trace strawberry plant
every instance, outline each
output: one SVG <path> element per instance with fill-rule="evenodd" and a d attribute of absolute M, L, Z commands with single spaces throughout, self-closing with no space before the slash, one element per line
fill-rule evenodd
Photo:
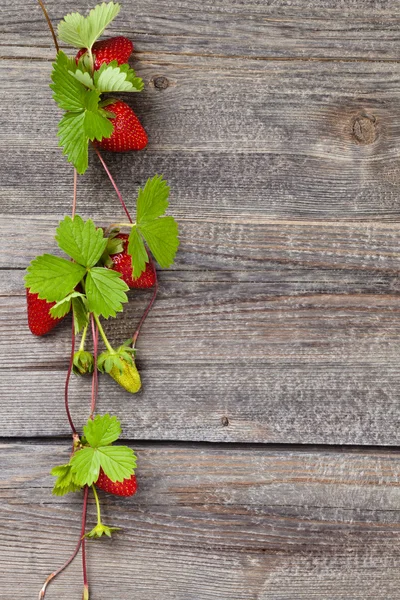
<path fill-rule="evenodd" d="M 47 578 L 39 594 L 39 600 L 44 598 L 48 584 L 69 565 L 82 549 L 83 600 L 89 600 L 89 586 L 87 576 L 85 539 L 110 536 L 119 529 L 102 523 L 99 491 L 126 497 L 134 495 L 137 489 L 135 454 L 128 446 L 113 445 L 121 435 L 121 424 L 116 416 L 95 414 L 98 385 L 98 372 L 106 374 L 129 393 L 137 393 L 141 388 L 141 379 L 135 363 L 136 345 L 142 325 L 155 301 L 158 285 L 155 261 L 163 269 L 173 264 L 179 243 L 177 225 L 173 217 L 166 215 L 170 189 L 164 178 L 157 174 L 138 190 L 135 215 L 133 219 L 99 149 L 118 151 L 141 150 L 148 144 L 147 134 L 130 106 L 112 95 L 121 93 L 140 92 L 145 86 L 127 62 L 133 50 L 133 42 L 121 36 L 104 40 L 98 40 L 121 9 L 118 3 L 110 2 L 95 6 L 86 17 L 76 12 L 66 15 L 58 26 L 58 39 L 78 49 L 76 56 L 69 56 L 58 48 L 58 40 L 42 0 L 38 0 L 51 30 L 57 53 L 51 74 L 53 98 L 63 112 L 58 129 L 59 144 L 74 169 L 74 190 L 71 216 L 65 216 L 58 225 L 55 237 L 61 255 L 46 253 L 33 259 L 28 267 L 26 277 L 28 324 L 33 334 L 41 336 L 46 334 L 68 315 L 72 315 L 71 351 L 65 386 L 65 407 L 72 434 L 72 451 L 68 462 L 54 467 L 51 472 L 56 479 L 52 493 L 58 497 L 69 493 L 83 493 L 81 532 L 75 549 L 68 561 Z M 106 228 L 76 213 L 77 182 L 79 175 L 88 169 L 90 146 L 98 157 L 118 196 L 128 221 L 109 224 Z M 128 301 L 129 289 L 154 289 L 151 298 L 132 337 L 115 347 L 110 344 L 103 327 L 104 320 L 114 319 Z M 90 375 L 92 379 L 89 417 L 81 433 L 75 425 L 69 407 L 69 384 L 72 373 L 78 376 Z M 97 523 L 90 531 L 86 532 L 86 514 L 90 490 L 93 495 L 97 510 Z M 88 337 L 92 338 L 92 350 L 86 349 Z M 99 353 L 100 342 L 105 348 Z"/>

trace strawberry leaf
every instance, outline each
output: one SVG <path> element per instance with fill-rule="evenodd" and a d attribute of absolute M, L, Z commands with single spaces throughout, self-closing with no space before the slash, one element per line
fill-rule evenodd
<path fill-rule="evenodd" d="M 166 268 L 172 265 L 179 245 L 178 232 L 178 226 L 172 215 L 161 218 L 138 225 L 138 229 L 146 241 L 148 246 L 158 263 L 162 268 Z"/>
<path fill-rule="evenodd" d="M 103 238 L 103 231 L 101 228 L 97 229 L 91 219 L 84 221 L 79 215 L 75 215 L 73 219 L 67 215 L 60 223 L 55 238 L 60 248 L 78 263 L 89 268 L 95 265 L 99 260 L 104 251 L 107 244 L 107 238 Z"/>
<path fill-rule="evenodd" d="M 77 484 L 81 486 L 86 485 L 91 485 L 98 479 L 100 470 L 100 455 L 98 450 L 91 447 L 85 447 L 73 454 L 70 462 L 72 469 L 74 479 Z"/>
<path fill-rule="evenodd" d="M 135 76 L 135 72 L 126 64 L 118 67 L 117 61 L 112 61 L 112 63 L 103 63 L 100 68 L 100 69 L 94 72 L 94 80 L 96 88 L 100 93 L 111 92 L 134 92 L 141 91 L 144 86 L 142 79 Z"/>
<path fill-rule="evenodd" d="M 120 9 L 120 5 L 112 2 L 97 5 L 89 14 L 86 18 L 79 13 L 71 13 L 65 16 L 58 26 L 58 35 L 61 40 L 78 48 L 91 48 L 97 39 L 101 36 L 105 29 L 119 13 Z"/>
<path fill-rule="evenodd" d="M 170 216 L 163 216 L 169 204 L 168 200 L 170 188 L 165 180 L 157 175 L 147 181 L 145 187 L 139 190 L 137 202 L 137 215 L 136 224 L 131 230 L 129 237 L 128 252 L 132 257 L 133 271 L 136 278 L 144 271 L 148 258 L 144 242 L 145 241 L 150 250 L 161 267 L 166 268 L 173 264 L 177 249 L 179 245 L 178 228 L 176 221 Z"/>
<path fill-rule="evenodd" d="M 87 442 L 93 447 L 106 446 L 117 440 L 121 433 L 121 428 L 119 420 L 114 416 L 111 417 L 108 413 L 104 415 L 98 415 L 92 420 L 88 420 L 87 424 L 84 428 L 84 432 Z"/>
<path fill-rule="evenodd" d="M 123 311 L 122 303 L 129 301 L 125 292 L 129 289 L 125 282 L 121 279 L 120 274 L 112 270 L 100 267 L 93 267 L 88 273 L 86 279 L 86 294 L 89 306 L 89 310 L 107 319 L 111 316 L 115 317 L 117 312 Z"/>
<path fill-rule="evenodd" d="M 155 219 L 164 214 L 169 205 L 168 200 L 170 189 L 167 182 L 161 176 L 157 175 L 150 179 L 148 179 L 143 189 L 139 189 L 137 201 L 137 222 L 140 224 L 146 221 Z"/>
<path fill-rule="evenodd" d="M 133 273 L 134 271 L 136 279 L 145 271 L 146 265 L 149 259 L 143 240 L 138 231 L 137 226 L 133 226 L 129 235 L 128 253 L 131 255 L 132 259 Z"/>
<path fill-rule="evenodd" d="M 75 113 L 68 112 L 63 117 L 59 123 L 58 132 L 59 144 L 63 149 L 63 153 L 67 156 L 68 162 L 71 162 L 77 170 L 79 174 L 83 174 L 86 170 L 88 166 L 88 137 L 85 131 L 85 112 Z"/>
<path fill-rule="evenodd" d="M 85 298 L 84 295 L 78 292 L 74 291 L 63 299 L 55 304 L 50 310 L 50 313 L 53 318 L 61 318 L 70 312 L 73 298 Z"/>
<path fill-rule="evenodd" d="M 28 268 L 25 278 L 25 285 L 33 293 L 38 294 L 40 299 L 45 299 L 50 302 L 53 301 L 58 302 L 64 299 L 68 294 L 72 292 L 76 286 L 81 280 L 85 273 L 85 268 L 78 264 L 69 261 L 65 259 L 48 254 L 45 254 L 34 259 Z"/>
<path fill-rule="evenodd" d="M 79 69 L 75 71 L 68 70 L 69 74 L 86 87 L 92 90 L 96 89 L 95 88 L 92 78 L 88 72 L 84 72 Z"/>
<path fill-rule="evenodd" d="M 98 451 L 101 467 L 106 475 L 114 482 L 118 481 L 120 482 L 132 476 L 136 467 L 136 458 L 132 449 L 131 449 L 126 446 L 104 446 L 98 448 Z"/>
<path fill-rule="evenodd" d="M 86 88 L 80 81 L 76 79 L 71 71 L 76 66 L 74 59 L 69 57 L 64 52 L 60 51 L 57 54 L 56 60 L 53 64 L 53 69 L 51 77 L 53 83 L 49 85 L 53 92 L 53 98 L 61 109 L 72 111 L 81 111 L 84 106 L 84 97 L 86 93 Z"/>
<path fill-rule="evenodd" d="M 51 472 L 53 476 L 57 477 L 52 493 L 54 495 L 61 496 L 66 494 L 70 492 L 75 492 L 80 490 L 81 486 L 77 485 L 74 479 L 70 463 L 65 465 L 61 465 L 53 468 Z"/>

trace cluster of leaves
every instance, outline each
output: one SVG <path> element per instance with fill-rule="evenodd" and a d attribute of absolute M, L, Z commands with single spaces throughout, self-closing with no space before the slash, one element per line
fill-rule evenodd
<path fill-rule="evenodd" d="M 51 309 L 51 315 L 55 318 L 64 316 L 73 308 L 75 332 L 79 332 L 87 325 L 90 313 L 106 318 L 113 317 L 123 310 L 123 304 L 128 301 L 126 293 L 129 289 L 119 273 L 103 266 L 104 261 L 112 254 L 121 250 L 121 241 L 113 236 L 106 238 L 102 229 L 96 227 L 92 220 L 84 221 L 78 214 L 73 218 L 67 216 L 60 222 L 55 238 L 60 249 L 66 253 L 72 260 L 48 254 L 37 257 L 30 263 L 25 278 L 25 286 L 33 293 L 38 294 L 40 299 L 56 303 Z M 151 252 L 161 267 L 168 267 L 173 263 L 179 243 L 177 222 L 170 216 L 163 216 L 168 206 L 169 187 L 162 177 L 156 176 L 147 182 L 143 190 L 139 190 L 137 202 L 137 221 L 131 228 L 128 251 L 132 258 L 133 273 L 136 278 L 143 272 L 149 259 L 144 243 L 146 242 Z"/>
<path fill-rule="evenodd" d="M 86 485 L 90 486 L 97 481 L 101 469 L 114 482 L 120 482 L 131 477 L 136 467 L 136 458 L 133 450 L 126 446 L 115 446 L 111 445 L 121 436 L 121 428 L 119 420 L 114 416 L 107 414 L 96 416 L 93 420 L 89 420 L 84 428 L 84 435 L 81 439 L 78 447 L 67 464 L 57 466 L 52 469 L 51 474 L 57 478 L 53 490 L 54 495 L 61 496 L 71 492 L 76 492 Z"/>
<path fill-rule="evenodd" d="M 129 288 L 118 273 L 102 266 L 97 266 L 107 245 L 107 241 L 101 228 L 97 229 L 91 219 L 85 221 L 77 214 L 73 219 L 67 216 L 61 221 L 57 230 L 56 240 L 60 249 L 64 251 L 73 261 L 60 257 L 48 254 L 41 255 L 33 260 L 28 268 L 25 283 L 32 293 L 37 293 L 41 299 L 56 303 L 51 309 L 50 313 L 55 318 L 64 316 L 73 308 L 76 334 L 88 324 L 89 312 L 107 319 L 111 316 L 115 317 L 117 312 L 122 311 L 122 304 L 128 301 L 126 292 Z"/>
<path fill-rule="evenodd" d="M 77 61 L 60 50 L 53 65 L 51 90 L 53 90 L 53 98 L 61 109 L 66 111 L 59 124 L 58 137 L 64 153 L 80 174 L 84 173 L 88 166 L 88 143 L 92 141 L 110 137 L 113 131 L 112 119 L 115 115 L 107 110 L 107 105 L 113 103 L 112 99 L 103 100 L 101 94 L 111 92 L 140 92 L 143 88 L 143 82 L 127 64 L 120 65 L 115 61 L 102 65 L 100 69 L 93 71 L 92 46 L 120 11 L 120 5 L 109 2 L 97 6 L 85 17 L 78 13 L 69 13 L 58 26 L 59 38 L 77 48 L 86 48 L 87 52 Z"/>

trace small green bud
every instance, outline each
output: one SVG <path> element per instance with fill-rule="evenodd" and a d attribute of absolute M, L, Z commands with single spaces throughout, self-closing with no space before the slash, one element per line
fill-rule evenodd
<path fill-rule="evenodd" d="M 79 375 L 83 375 L 88 373 L 92 373 L 94 368 L 94 359 L 93 355 L 89 352 L 81 350 L 74 354 L 73 361 L 73 370 L 74 374 Z"/>

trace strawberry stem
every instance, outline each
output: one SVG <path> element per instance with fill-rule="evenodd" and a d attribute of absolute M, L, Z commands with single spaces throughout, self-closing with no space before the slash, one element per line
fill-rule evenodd
<path fill-rule="evenodd" d="M 150 254 L 148 254 L 150 263 L 153 267 L 155 280 L 153 293 L 146 309 L 142 316 L 140 321 L 132 337 L 132 347 L 135 348 L 136 343 L 140 333 L 142 326 L 148 315 L 156 299 L 158 291 L 158 281 L 157 272 L 154 267 L 154 263 L 152 258 Z"/>
<path fill-rule="evenodd" d="M 96 323 L 101 336 L 105 345 L 107 349 L 110 353 L 115 353 L 115 352 L 108 340 L 105 333 L 100 321 L 98 317 L 94 312 L 93 316 Z"/>
<path fill-rule="evenodd" d="M 79 347 L 79 351 L 84 351 L 85 343 L 87 334 L 88 326 L 89 325 L 86 325 L 83 330 L 81 339 Z"/>
<path fill-rule="evenodd" d="M 120 192 L 107 166 L 98 149 L 95 144 L 92 143 L 94 149 L 98 156 L 100 161 L 110 180 L 116 192 L 122 206 L 131 224 L 133 222 L 129 212 L 124 201 Z"/>
<path fill-rule="evenodd" d="M 56 571 L 50 574 L 46 580 L 42 588 L 39 593 L 39 600 L 43 600 L 45 597 L 46 589 L 49 583 L 55 578 L 63 571 L 64 571 L 74 559 L 78 553 L 80 548 L 81 547 L 86 526 L 87 505 L 88 499 L 88 488 L 89 487 L 85 486 L 84 492 L 82 512 L 82 519 L 81 530 L 78 542 L 76 546 L 74 551 L 67 561 Z"/>
<path fill-rule="evenodd" d="M 101 515 L 100 504 L 96 488 L 94 484 L 91 486 L 96 504 L 97 514 L 97 525 L 102 525 L 101 519 Z"/>
<path fill-rule="evenodd" d="M 93 340 L 93 349 L 94 363 L 92 379 L 92 387 L 91 406 L 90 419 L 93 419 L 94 414 L 96 405 L 96 401 L 98 388 L 98 377 L 97 366 L 98 344 L 98 339 L 99 327 L 94 324 L 93 314 L 91 314 L 91 324 Z"/>
<path fill-rule="evenodd" d="M 55 33 L 50 19 L 48 13 L 42 0 L 38 0 L 38 2 L 42 10 L 48 25 L 53 38 L 54 45 L 58 54 L 59 51 L 59 47 Z"/>
<path fill-rule="evenodd" d="M 72 371 L 73 367 L 73 363 L 75 348 L 75 337 L 74 322 L 74 318 L 72 322 L 71 351 L 69 365 L 66 378 L 65 385 L 65 408 L 67 416 L 73 435 L 77 435 L 77 431 L 73 422 L 70 411 L 69 406 L 69 385 Z"/>

